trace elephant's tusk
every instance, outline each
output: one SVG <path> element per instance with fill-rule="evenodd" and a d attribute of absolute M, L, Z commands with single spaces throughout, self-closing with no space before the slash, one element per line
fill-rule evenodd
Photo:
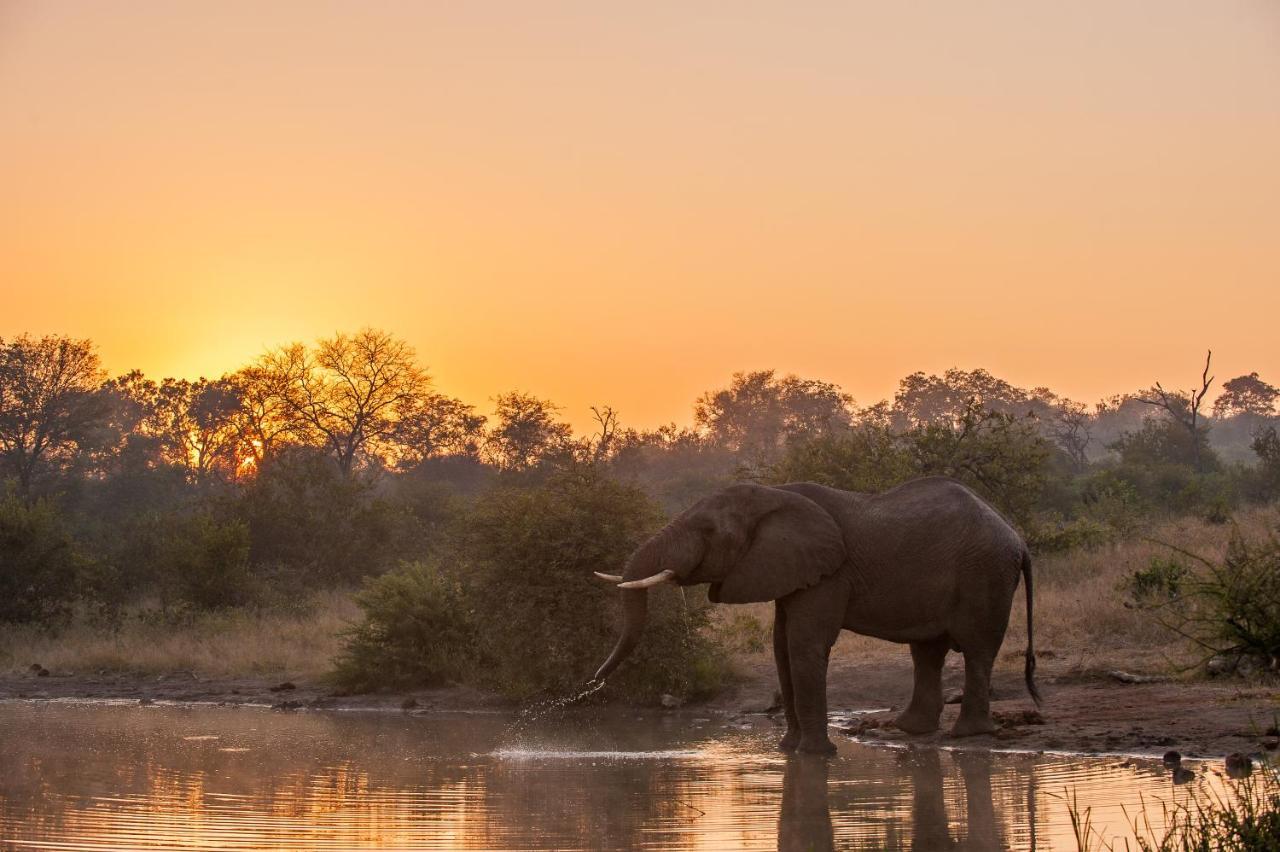
<path fill-rule="evenodd" d="M 619 575 L 615 575 L 598 572 L 593 572 L 595 576 L 605 581 L 615 583 L 619 583 L 623 581 L 623 577 Z"/>
<path fill-rule="evenodd" d="M 646 589 L 670 581 L 676 576 L 673 570 L 667 569 L 649 577 L 637 580 L 619 583 L 618 588 L 627 590 L 642 589 Z"/>

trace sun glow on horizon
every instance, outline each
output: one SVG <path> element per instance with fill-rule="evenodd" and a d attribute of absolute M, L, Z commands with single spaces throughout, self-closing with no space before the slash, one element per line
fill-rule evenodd
<path fill-rule="evenodd" d="M 233 371 L 269 348 L 371 325 L 412 343 L 442 391 L 484 407 L 515 387 L 560 402 L 569 421 L 584 427 L 592 404 L 613 404 L 633 426 L 689 421 L 692 399 L 737 371 L 767 368 L 837 382 L 865 404 L 891 395 L 902 375 L 980 366 L 1021 386 L 1045 385 L 1083 402 L 1188 375 L 1212 345 L 1224 375 L 1280 376 L 1272 319 L 1280 309 L 1280 88 L 1280 9 L 1262 0 L 1210 6 L 1186 3 L 980 4 L 929 9 L 873 2 L 692 8 L 668 2 L 625 8 L 556 1 L 534 15 L 493 3 L 318 7 L 300 2 L 192 7 L 142 1 L 120 4 L 10 4 L 0 16 L 0 153 L 0 252 L 7 273 L 0 335 L 63 333 L 97 340 L 107 369 L 192 378 Z"/>

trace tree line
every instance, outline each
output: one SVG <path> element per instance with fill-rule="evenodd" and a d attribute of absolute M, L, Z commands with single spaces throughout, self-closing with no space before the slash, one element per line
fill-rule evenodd
<path fill-rule="evenodd" d="M 628 428 L 611 406 L 593 407 L 593 427 L 576 435 L 552 402 L 516 390 L 496 397 L 489 411 L 439 392 L 411 346 L 383 330 L 365 330 L 268 350 L 250 364 L 216 379 L 153 379 L 136 371 L 109 378 L 90 341 L 57 336 L 0 339 L 0 561 L 0 620 L 36 621 L 64 616 L 76 608 L 107 619 L 142 601 L 161 613 L 287 599 L 293 589 L 357 582 L 407 560 L 421 559 L 474 538 L 458 529 L 488 500 L 515 506 L 512 493 L 549 488 L 561 500 L 567 482 L 618 482 L 648 506 L 635 509 L 647 518 L 672 513 L 730 481 L 811 481 L 871 492 L 919 475 L 951 475 L 975 488 L 1015 521 L 1040 550 L 1088 545 L 1125 532 L 1152 513 L 1189 512 L 1224 521 L 1238 504 L 1280 496 L 1279 390 L 1252 372 L 1215 385 L 1209 358 L 1189 391 L 1166 390 L 1161 383 L 1087 406 L 1042 388 L 1021 389 L 981 369 L 907 375 L 892 398 L 861 407 L 836 384 L 764 370 L 740 373 L 694 400 L 691 424 Z M 480 512 L 492 528 L 502 513 Z"/>

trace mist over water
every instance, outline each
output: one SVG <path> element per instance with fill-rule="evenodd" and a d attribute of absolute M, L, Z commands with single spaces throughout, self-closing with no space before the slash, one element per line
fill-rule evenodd
<path fill-rule="evenodd" d="M 842 740 L 837 759 L 789 758 L 773 750 L 779 730 L 764 716 L 745 723 L 689 713 L 580 710 L 527 721 L 518 738 L 511 735 L 511 718 L 492 714 L 415 716 L 385 713 L 282 713 L 249 708 L 133 707 L 14 702 L 0 705 L 0 836 L 5 848 L 75 850 L 134 848 L 197 849 L 731 849 L 916 848 L 1029 849 L 1074 849 L 1062 793 L 1071 788 L 1097 824 L 1118 835 L 1145 798 L 1148 814 L 1158 819 L 1160 801 L 1184 801 L 1198 788 L 1220 789 L 1212 775 L 1176 789 L 1158 761 L 878 748 Z"/>

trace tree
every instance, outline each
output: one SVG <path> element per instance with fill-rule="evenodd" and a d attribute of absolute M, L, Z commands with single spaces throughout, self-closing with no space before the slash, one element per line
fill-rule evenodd
<path fill-rule="evenodd" d="M 395 438 L 401 467 L 411 466 L 428 459 L 446 456 L 476 457 L 484 440 L 483 428 L 487 420 L 484 415 L 476 414 L 473 406 L 442 394 L 432 392 L 421 395 L 403 411 L 395 433 Z"/>
<path fill-rule="evenodd" d="M 1244 414 L 1266 417 L 1274 415 L 1277 401 L 1280 400 L 1280 389 L 1260 379 L 1258 372 L 1253 372 L 1227 381 L 1223 384 L 1223 391 L 1214 402 L 1212 411 L 1215 417 L 1222 418 Z"/>
<path fill-rule="evenodd" d="M 834 427 L 848 425 L 853 399 L 836 385 L 822 381 L 802 379 L 792 374 L 778 380 L 773 369 L 746 373 L 735 373 L 728 388 L 704 393 L 695 403 L 695 423 L 714 443 L 766 463 L 772 460 L 789 440 L 799 437 L 816 435 Z"/>
<path fill-rule="evenodd" d="M 982 369 L 966 371 L 951 367 L 941 376 L 916 372 L 901 380 L 890 414 L 897 428 L 910 428 L 929 423 L 947 422 L 957 426 L 975 406 L 981 410 L 1016 415 L 1026 414 L 1029 409 L 1029 397 L 1026 391 L 1018 388 Z"/>
<path fill-rule="evenodd" d="M 496 423 L 487 436 L 485 450 L 491 462 L 504 471 L 528 470 L 553 457 L 571 454 L 571 426 L 556 419 L 559 409 L 554 403 L 517 391 L 498 396 L 495 401 L 495 413 Z"/>
<path fill-rule="evenodd" d="M 1068 455 L 1076 472 L 1083 472 L 1088 464 L 1087 450 L 1092 438 L 1092 418 L 1085 404 L 1062 398 L 1056 399 L 1044 424 L 1045 433 Z"/>
<path fill-rule="evenodd" d="M 208 380 L 203 377 L 194 382 L 181 379 L 165 378 L 157 390 L 154 418 L 169 462 L 185 470 L 191 481 L 203 484 L 216 470 L 225 478 L 234 478 L 240 462 L 238 453 L 241 443 L 236 421 L 240 410 L 240 397 L 234 384 L 226 379 Z"/>
<path fill-rule="evenodd" d="M 104 378 L 97 355 L 90 341 L 53 336 L 36 339 L 23 335 L 7 343 L 0 340 L 0 460 L 7 471 L 17 479 L 20 495 L 30 498 L 34 481 L 47 466 L 69 464 L 79 446 L 87 442 L 104 422 L 107 412 L 105 401 L 97 392 Z"/>
<path fill-rule="evenodd" d="M 1202 434 L 1207 432 L 1207 427 L 1200 423 L 1200 409 L 1214 377 L 1209 375 L 1212 353 L 1209 349 L 1202 374 L 1200 389 L 1187 392 L 1166 392 L 1158 381 L 1148 397 L 1137 397 L 1138 401 L 1165 411 L 1169 417 L 1187 431 L 1193 455 L 1193 465 L 1197 472 L 1204 473 L 1204 446 L 1207 442 Z"/>
<path fill-rule="evenodd" d="M 289 431 L 309 437 L 328 450 L 345 477 L 352 476 L 358 461 L 367 456 L 384 457 L 392 451 L 403 420 L 422 408 L 422 400 L 429 392 L 430 378 L 416 363 L 413 348 L 386 332 L 368 328 L 349 336 L 341 333 L 319 341 L 313 351 L 298 343 L 267 354 L 258 366 L 275 374 L 273 380 L 283 393 L 283 400 L 293 423 Z"/>
<path fill-rule="evenodd" d="M 237 456 L 241 464 L 248 462 L 255 469 L 261 469 L 264 463 L 295 430 L 298 425 L 293 421 L 287 393 L 288 374 L 271 368 L 269 356 L 224 378 L 237 395 L 240 404 L 233 417 L 233 423 L 238 439 Z"/>

